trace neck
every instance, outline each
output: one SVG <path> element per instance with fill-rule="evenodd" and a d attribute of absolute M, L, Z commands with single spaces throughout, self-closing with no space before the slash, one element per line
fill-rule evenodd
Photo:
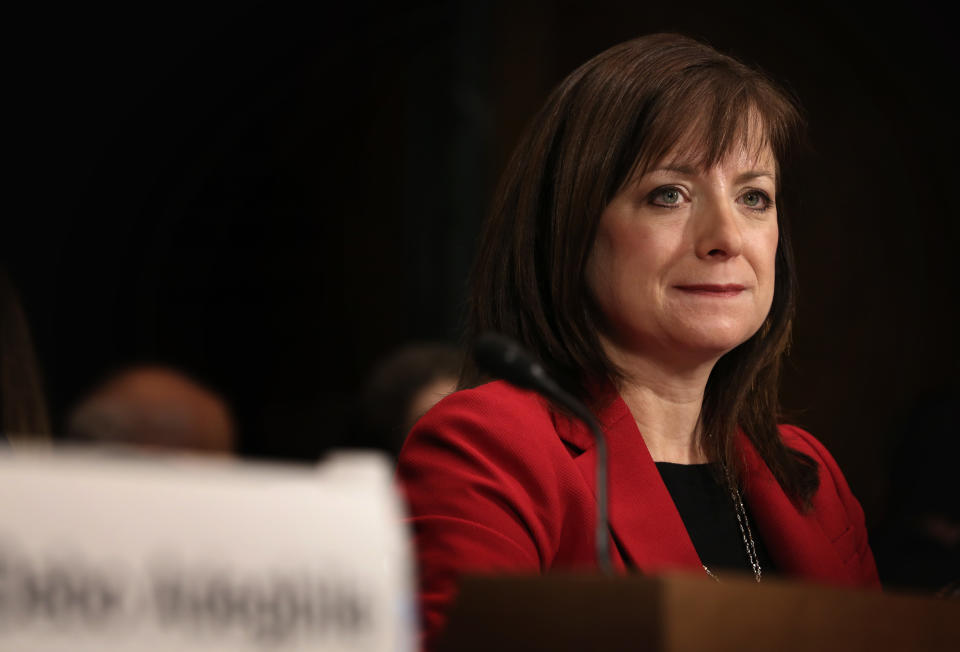
<path fill-rule="evenodd" d="M 705 463 L 709 461 L 701 446 L 701 425 L 700 418 L 706 384 L 716 360 L 679 369 L 642 358 L 617 356 L 613 361 L 628 375 L 618 385 L 618 391 L 632 414 L 645 443 L 654 461 L 687 464 Z"/>

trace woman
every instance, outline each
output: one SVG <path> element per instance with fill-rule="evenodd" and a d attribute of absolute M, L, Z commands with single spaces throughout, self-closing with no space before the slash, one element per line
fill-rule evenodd
<path fill-rule="evenodd" d="M 801 122 L 793 103 L 763 75 L 693 40 L 674 35 L 652 35 L 610 48 L 576 70 L 554 91 L 511 159 L 487 225 L 472 279 L 469 338 L 493 329 L 519 340 L 538 357 L 553 376 L 592 407 L 608 437 L 610 531 L 615 568 L 647 573 L 686 568 L 721 579 L 734 569 L 760 580 L 769 573 L 843 585 L 878 586 L 861 509 L 830 454 L 808 432 L 776 424 L 779 363 L 788 343 L 795 306 L 794 272 L 781 197 L 781 169 Z M 451 395 L 418 422 L 402 451 L 398 474 L 408 493 L 420 564 L 422 601 L 428 636 L 439 631 L 459 573 L 493 571 L 537 572 L 594 565 L 594 443 L 586 428 L 531 392 L 496 381 Z M 480 380 L 467 368 L 466 385 Z"/>

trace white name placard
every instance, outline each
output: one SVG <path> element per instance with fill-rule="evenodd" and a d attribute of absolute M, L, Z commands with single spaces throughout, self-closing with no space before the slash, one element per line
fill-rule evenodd
<path fill-rule="evenodd" d="M 415 648 L 415 621 L 409 541 L 389 463 L 377 455 L 340 455 L 316 468 L 165 458 L 151 459 L 56 452 L 45 453 L 0 453 L 0 650 L 63 651 L 255 650 L 404 651 Z"/>

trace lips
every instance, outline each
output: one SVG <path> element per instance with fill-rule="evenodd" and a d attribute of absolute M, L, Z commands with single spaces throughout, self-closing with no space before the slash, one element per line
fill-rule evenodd
<path fill-rule="evenodd" d="M 688 285 L 679 285 L 675 287 L 682 291 L 694 294 L 707 296 L 724 297 L 737 296 L 747 288 L 739 284 L 690 284 Z"/>

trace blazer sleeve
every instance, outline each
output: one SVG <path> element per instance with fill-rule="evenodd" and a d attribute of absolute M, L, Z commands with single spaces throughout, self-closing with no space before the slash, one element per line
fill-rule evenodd
<path fill-rule="evenodd" d="M 850 554 L 846 565 L 853 573 L 855 583 L 865 587 L 880 588 L 880 582 L 873 554 L 869 545 L 864 513 L 834 458 L 822 444 L 808 432 L 795 426 L 781 426 L 787 445 L 811 456 L 820 466 L 820 485 L 813 500 L 815 509 L 824 520 L 840 518 L 843 526 L 834 544 L 846 548 L 846 542 L 849 541 Z"/>
<path fill-rule="evenodd" d="M 564 512 L 561 484 L 557 479 L 565 454 L 545 404 L 535 395 L 486 387 L 451 394 L 425 415 L 412 430 L 399 457 L 398 478 L 406 494 L 418 561 L 420 601 L 426 647 L 430 646 L 445 623 L 445 611 L 455 594 L 457 577 L 466 572 L 539 572 L 548 566 L 561 534 Z"/>

